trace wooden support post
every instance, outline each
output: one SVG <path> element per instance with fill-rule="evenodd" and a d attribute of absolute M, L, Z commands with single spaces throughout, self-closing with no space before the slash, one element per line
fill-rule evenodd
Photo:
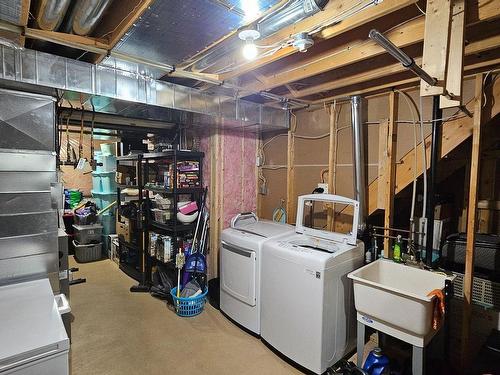
<path fill-rule="evenodd" d="M 329 112 L 329 144 L 328 179 L 328 190 L 329 194 L 335 194 L 335 166 L 336 162 L 335 157 L 336 157 L 337 135 L 337 114 L 336 101 L 330 105 Z M 334 227 L 335 218 L 334 205 L 328 205 L 327 218 L 327 228 L 333 231 Z"/>
<path fill-rule="evenodd" d="M 209 273 L 209 279 L 218 276 L 218 266 L 220 234 L 222 230 L 223 222 L 223 162 L 223 138 L 221 129 L 213 129 L 210 141 L 210 161 L 211 165 L 210 188 L 209 200 L 210 204 L 210 225 L 209 232 L 210 236 Z"/>
<path fill-rule="evenodd" d="M 461 340 L 461 358 L 462 364 L 461 368 L 465 371 L 469 366 L 471 318 L 472 308 L 472 294 L 476 230 L 477 224 L 476 220 L 477 214 L 478 188 L 480 163 L 482 119 L 483 96 L 483 74 L 476 75 L 475 90 L 475 99 L 472 140 L 471 164 L 469 194 L 467 222 L 467 237 L 465 261 L 465 271 L 463 289 L 464 294 L 463 305 L 462 335 Z"/>
<path fill-rule="evenodd" d="M 258 217 L 261 217 L 262 213 L 262 200 L 260 192 L 260 177 L 261 167 L 260 167 L 256 165 L 255 169 L 256 177 L 256 211 Z M 256 141 L 256 155 L 260 157 L 259 153 L 262 146 L 262 139 L 260 133 Z"/>
<path fill-rule="evenodd" d="M 378 177 L 377 181 L 378 185 L 377 194 L 377 206 L 380 210 L 385 208 L 385 186 L 387 177 L 387 173 L 386 169 L 387 165 L 387 155 L 388 137 L 389 119 L 384 119 L 380 121 L 379 130 L 379 141 L 378 164 Z"/>
<path fill-rule="evenodd" d="M 394 91 L 390 93 L 389 100 L 389 116 L 388 125 L 387 154 L 385 172 L 386 179 L 385 182 L 385 200 L 384 227 L 392 227 L 393 223 L 394 199 L 395 192 L 396 170 L 397 123 L 396 122 L 398 118 L 398 103 L 399 95 Z M 389 258 L 391 254 L 390 248 L 391 242 L 389 238 L 384 238 L 384 257 Z M 389 231 L 385 229 L 385 235 L 390 235 Z"/>
<path fill-rule="evenodd" d="M 451 99 L 445 96 L 440 96 L 440 108 L 447 108 L 461 105 L 462 93 L 463 72 L 464 50 L 465 18 L 465 0 L 452 0 L 452 13 L 449 44 L 448 55 L 448 67 L 446 75 L 446 90 L 452 97 Z"/>
<path fill-rule="evenodd" d="M 294 134 L 296 126 L 296 117 L 292 115 L 291 123 L 291 127 L 288 132 L 287 151 L 287 178 L 286 183 L 287 188 L 286 205 L 287 219 L 287 223 L 293 224 L 295 220 L 295 206 L 296 200 L 294 184 L 295 184 L 294 177 L 295 173 L 294 164 L 294 159 L 295 141 Z"/>
<path fill-rule="evenodd" d="M 446 77 L 449 35 L 451 20 L 451 0 L 427 0 L 424 35 L 424 43 L 422 63 L 422 68 L 432 77 L 438 80 L 437 86 L 431 86 L 421 79 L 421 87 L 420 96 L 431 96 L 443 94 Z"/>

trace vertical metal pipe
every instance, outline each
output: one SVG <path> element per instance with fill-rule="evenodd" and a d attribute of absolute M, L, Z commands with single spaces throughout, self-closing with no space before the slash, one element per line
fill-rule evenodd
<path fill-rule="evenodd" d="M 364 136 L 362 126 L 362 97 L 358 95 L 351 98 L 351 111 L 352 127 L 353 155 L 354 177 L 354 197 L 359 203 L 359 211 L 358 232 L 364 232 L 366 225 L 365 221 L 366 215 L 366 177 L 365 168 L 366 164 L 365 157 L 365 150 Z"/>
<path fill-rule="evenodd" d="M 426 251 L 425 264 L 429 267 L 433 266 L 432 258 L 434 229 L 434 221 L 435 199 L 437 175 L 437 167 L 441 146 L 442 111 L 439 106 L 439 95 L 433 96 L 432 133 L 431 155 L 429 177 L 427 194 L 426 217 L 427 222 L 426 241 Z"/>

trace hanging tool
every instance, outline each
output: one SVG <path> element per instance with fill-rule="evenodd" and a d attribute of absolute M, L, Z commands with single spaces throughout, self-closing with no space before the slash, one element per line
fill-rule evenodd
<path fill-rule="evenodd" d="M 80 94 L 81 114 L 80 130 L 79 141 L 79 149 L 78 158 L 79 160 L 83 158 L 83 144 L 84 124 L 84 115 L 85 111 L 82 98 L 82 94 Z"/>
<path fill-rule="evenodd" d="M 284 207 L 285 201 L 282 197 L 280 200 L 280 206 L 273 211 L 272 219 L 276 222 L 285 223 L 286 221 L 287 216 L 286 211 Z"/>
<path fill-rule="evenodd" d="M 67 152 L 66 161 L 67 163 L 71 163 L 71 147 L 69 133 L 69 122 L 73 112 L 73 107 L 70 101 L 69 102 L 70 108 L 70 112 L 66 120 L 66 139 L 67 143 L 66 148 L 66 154 Z"/>

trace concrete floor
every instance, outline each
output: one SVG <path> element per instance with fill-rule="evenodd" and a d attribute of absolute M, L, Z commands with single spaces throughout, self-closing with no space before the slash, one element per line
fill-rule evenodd
<path fill-rule="evenodd" d="M 136 283 L 117 268 L 116 264 L 108 260 L 84 264 L 79 264 L 71 259 L 71 265 L 81 268 L 76 277 L 87 278 L 87 283 L 71 286 L 71 305 L 74 318 L 72 325 L 71 367 L 73 375 L 148 374 L 300 374 L 303 373 L 290 365 L 272 352 L 258 339 L 248 334 L 233 324 L 218 311 L 207 304 L 204 312 L 197 317 L 189 318 L 180 318 L 161 301 L 143 293 L 130 293 L 128 288 Z"/>

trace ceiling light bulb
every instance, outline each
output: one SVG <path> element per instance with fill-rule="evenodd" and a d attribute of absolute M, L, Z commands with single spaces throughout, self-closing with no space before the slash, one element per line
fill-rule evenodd
<path fill-rule="evenodd" d="M 254 42 L 260 37 L 260 33 L 256 30 L 250 29 L 241 31 L 238 35 L 240 39 L 245 41 L 242 52 L 244 57 L 248 60 L 252 60 L 256 58 L 258 54 L 257 47 Z"/>
<path fill-rule="evenodd" d="M 254 40 L 250 40 L 245 43 L 245 44 L 242 51 L 244 57 L 248 60 L 252 60 L 256 58 L 258 53 L 257 48 L 253 41 Z"/>

